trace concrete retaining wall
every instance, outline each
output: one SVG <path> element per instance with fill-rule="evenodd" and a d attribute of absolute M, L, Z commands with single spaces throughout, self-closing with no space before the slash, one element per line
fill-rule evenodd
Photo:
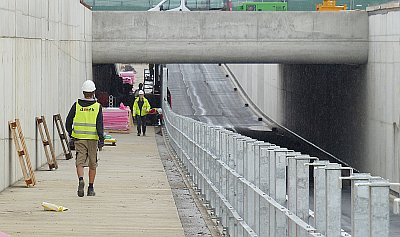
<path fill-rule="evenodd" d="M 365 86 L 366 100 L 367 107 L 365 113 L 367 119 L 366 140 L 365 147 L 366 153 L 366 157 L 361 166 L 374 174 L 381 175 L 396 182 L 400 182 L 400 7 L 400 3 L 397 3 L 397 8 L 390 8 L 390 4 L 387 5 L 390 9 L 369 11 L 370 45 L 369 52 L 370 58 L 367 66 Z"/>
<path fill-rule="evenodd" d="M 400 182 L 400 42 L 400 13 L 399 8 L 393 8 L 389 10 L 378 10 L 369 12 L 369 62 L 365 65 L 248 65 L 232 64 L 228 65 L 247 94 L 258 107 L 274 120 L 324 149 L 358 169 L 387 178 L 395 182 Z"/>
<path fill-rule="evenodd" d="M 37 142 L 40 136 L 36 133 L 35 116 L 45 115 L 52 135 L 53 133 L 52 114 L 60 113 L 64 119 L 71 105 L 80 95 L 80 88 L 83 81 L 92 77 L 91 67 L 91 11 L 81 5 L 79 0 L 68 1 L 60 0 L 0 0 L 0 101 L 0 161 L 0 191 L 22 177 L 21 170 L 8 126 L 8 121 L 19 117 L 26 140 L 32 163 L 35 169 L 41 166 L 46 162 L 41 143 Z M 61 154 L 61 150 L 58 139 L 56 139 L 56 154 Z"/>

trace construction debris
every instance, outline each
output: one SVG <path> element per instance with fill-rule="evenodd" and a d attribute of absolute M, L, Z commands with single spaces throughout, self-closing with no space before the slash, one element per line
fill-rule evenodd
<path fill-rule="evenodd" d="M 68 209 L 68 208 L 61 206 L 56 205 L 51 203 L 43 202 L 41 203 L 43 204 L 41 204 L 44 209 L 44 211 L 51 211 L 60 212 L 67 211 Z"/>

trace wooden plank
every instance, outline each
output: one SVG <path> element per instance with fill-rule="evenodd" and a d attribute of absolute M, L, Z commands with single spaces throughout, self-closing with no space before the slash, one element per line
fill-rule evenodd
<path fill-rule="evenodd" d="M 58 166 L 54 149 L 53 145 L 51 141 L 51 137 L 49 132 L 46 120 L 44 116 L 42 116 L 43 126 L 44 124 L 44 129 L 46 136 L 48 145 L 50 150 L 51 158 L 53 166 L 53 168 L 57 169 L 58 167 Z"/>
<path fill-rule="evenodd" d="M 57 114 L 53 115 L 53 123 L 55 123 L 57 129 L 58 135 L 59 133 L 60 140 L 65 157 L 68 160 L 73 158 L 71 150 L 68 143 L 68 139 L 66 131 L 62 121 L 61 116 L 60 114 Z"/>
<path fill-rule="evenodd" d="M 18 156 L 18 157 L 22 171 L 24 178 L 25 181 L 29 179 L 29 177 L 27 171 L 27 170 L 24 159 L 23 160 L 24 151 L 22 150 L 21 149 L 16 131 L 16 122 L 9 122 L 9 125 L 13 139 Z"/>
<path fill-rule="evenodd" d="M 43 144 L 47 159 L 47 162 L 49 166 L 50 170 L 59 168 L 58 167 L 57 161 L 56 159 L 56 155 L 54 151 L 53 143 L 51 141 L 49 130 L 47 126 L 46 120 L 47 119 L 43 116 L 36 118 L 37 123 L 41 138 L 42 138 Z"/>
<path fill-rule="evenodd" d="M 49 153 L 48 148 L 47 150 L 48 141 L 45 140 L 48 138 L 45 138 L 44 131 L 43 132 L 44 128 L 43 119 L 39 117 L 37 117 L 36 120 L 37 128 L 39 132 L 42 142 L 45 153 L 46 159 L 47 159 L 47 163 L 49 167 L 49 170 L 52 170 L 52 168 L 54 165 Z"/>
<path fill-rule="evenodd" d="M 20 140 L 25 153 L 24 156 L 28 171 L 31 181 L 32 182 L 28 184 L 32 184 L 32 186 L 36 185 L 36 180 L 32 166 L 31 161 L 26 144 L 24 135 L 23 134 L 22 129 L 20 124 L 19 119 L 16 119 L 17 128 Z"/>
<path fill-rule="evenodd" d="M 14 121 L 9 122 L 9 125 L 14 142 L 20 164 L 26 185 L 29 187 L 30 185 L 35 186 L 36 182 L 35 176 L 32 167 L 29 155 L 25 141 L 20 124 L 18 119 Z"/>

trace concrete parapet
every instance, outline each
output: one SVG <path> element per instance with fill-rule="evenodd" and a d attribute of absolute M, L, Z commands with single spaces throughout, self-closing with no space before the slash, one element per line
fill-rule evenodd
<path fill-rule="evenodd" d="M 93 62 L 98 63 L 133 62 L 186 63 L 216 63 L 220 62 L 241 63 L 301 63 L 334 64 L 340 63 L 351 64 L 365 64 L 368 59 L 368 15 L 365 11 L 353 12 L 347 12 L 93 12 Z"/>

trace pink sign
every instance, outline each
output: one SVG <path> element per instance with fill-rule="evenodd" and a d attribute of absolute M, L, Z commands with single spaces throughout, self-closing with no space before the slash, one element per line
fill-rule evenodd
<path fill-rule="evenodd" d="M 125 84 L 129 84 L 133 85 L 133 82 L 134 84 L 136 78 L 136 74 L 132 71 L 128 71 L 124 72 L 120 72 L 119 75 L 121 77 L 122 77 L 124 85 Z"/>

